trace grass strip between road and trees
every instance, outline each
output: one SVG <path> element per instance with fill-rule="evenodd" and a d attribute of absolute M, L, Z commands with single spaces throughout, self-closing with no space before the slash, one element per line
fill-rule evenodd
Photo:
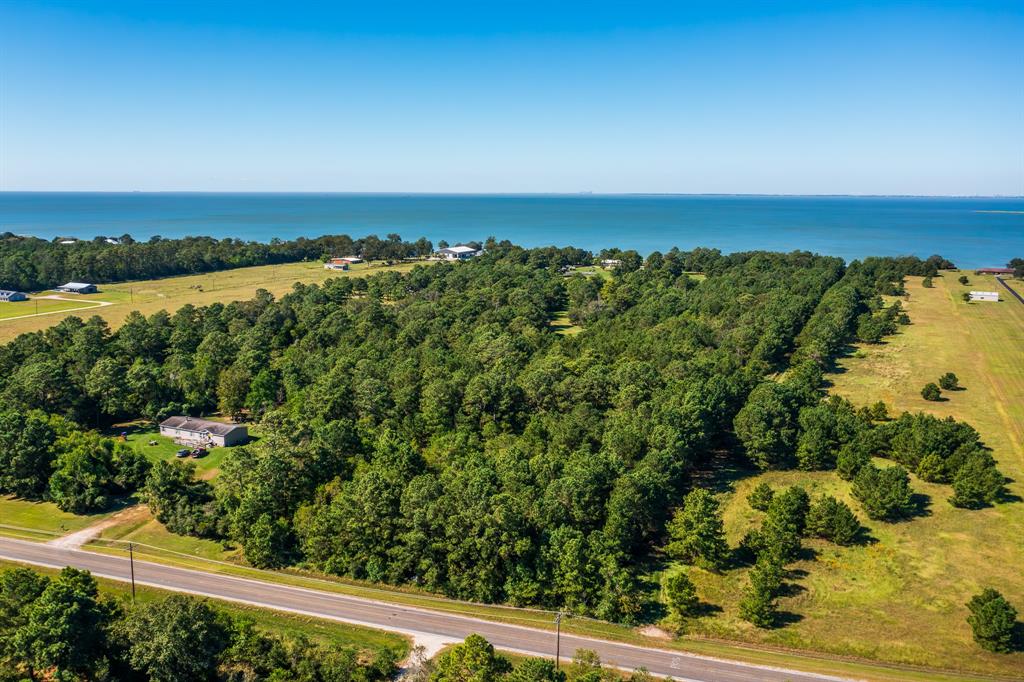
<path fill-rule="evenodd" d="M 225 600 L 209 599 L 222 611 L 233 617 L 242 617 L 252 619 L 257 627 L 270 634 L 291 638 L 302 636 L 318 644 L 341 647 L 352 647 L 365 653 L 390 648 L 403 657 L 410 651 L 411 644 L 407 638 L 395 633 L 324 619 L 240 604 Z M 131 602 L 131 587 L 126 583 L 96 576 L 101 593 L 125 603 Z M 166 598 L 175 592 L 138 584 L 136 588 L 136 598 L 139 603 L 148 603 Z M 58 574 L 57 570 L 31 565 L 32 570 L 52 577 Z M 0 560 L 0 570 L 24 565 L 17 562 Z"/>
<path fill-rule="evenodd" d="M 889 665 L 836 656 L 818 655 L 779 648 L 746 646 L 707 638 L 681 638 L 674 640 L 660 640 L 645 636 L 627 627 L 585 617 L 570 617 L 562 620 L 562 631 L 578 635 L 756 664 L 850 677 L 881 682 L 895 682 L 899 680 L 936 680 L 948 682 L 1009 679 L 936 670 Z M 464 602 L 406 589 L 384 588 L 373 585 L 295 570 L 268 571 L 229 562 L 191 556 L 163 548 L 132 542 L 136 558 L 161 564 L 310 589 L 321 590 L 370 600 L 383 601 L 501 623 L 554 631 L 554 613 L 543 610 Z M 127 542 L 100 538 L 89 543 L 85 549 L 101 553 L 123 556 L 127 554 Z"/>

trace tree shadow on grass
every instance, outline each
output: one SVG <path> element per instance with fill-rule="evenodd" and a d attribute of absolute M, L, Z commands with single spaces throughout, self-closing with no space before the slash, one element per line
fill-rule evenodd
<path fill-rule="evenodd" d="M 842 546 L 868 546 L 876 544 L 880 541 L 870 533 L 870 529 L 865 526 L 861 525 L 853 539 L 853 540 L 845 545 L 839 545 Z"/>
<path fill-rule="evenodd" d="M 729 555 L 726 560 L 723 570 L 727 571 L 752 566 L 756 558 L 753 553 L 749 548 L 742 546 L 730 547 Z"/>
<path fill-rule="evenodd" d="M 806 578 L 809 574 L 808 570 L 796 568 L 790 568 L 785 570 L 786 577 L 795 580 Z"/>
<path fill-rule="evenodd" d="M 1001 504 L 1018 503 L 1024 501 L 1024 499 L 1020 496 L 1005 489 L 999 496 L 997 502 Z"/>
<path fill-rule="evenodd" d="M 692 614 L 693 617 L 704 617 L 716 615 L 723 612 L 723 608 L 718 605 L 703 601 L 700 601 L 694 608 Z"/>
<path fill-rule="evenodd" d="M 642 623 L 657 623 L 666 618 L 669 614 L 667 607 L 655 598 L 646 600 L 639 615 L 639 621 Z"/>
<path fill-rule="evenodd" d="M 996 503 L 999 504 L 1018 503 L 1024 501 L 1024 498 L 1017 494 L 1012 492 L 1007 487 L 1015 482 L 1015 479 L 1004 475 L 1003 480 L 1003 487 L 997 496 Z"/>
<path fill-rule="evenodd" d="M 805 616 L 789 611 L 778 611 L 775 616 L 773 627 L 778 628 L 784 627 L 795 624 L 803 620 Z"/>
<path fill-rule="evenodd" d="M 911 508 L 909 513 L 907 519 L 926 517 L 932 515 L 932 500 L 930 496 L 922 493 L 913 493 L 911 496 Z"/>
<path fill-rule="evenodd" d="M 807 588 L 795 582 L 786 582 L 781 585 L 778 591 L 778 596 L 783 597 L 794 597 L 806 592 L 807 592 Z"/>
<path fill-rule="evenodd" d="M 796 551 L 795 561 L 806 561 L 811 562 L 816 561 L 819 553 L 814 548 L 810 547 L 805 544 L 801 544 L 800 548 Z"/>
<path fill-rule="evenodd" d="M 733 448 L 715 452 L 707 463 L 691 473 L 693 487 L 701 487 L 717 494 L 733 492 L 738 481 L 758 475 L 762 472 L 744 457 L 736 455 L 740 448 L 738 444 Z"/>
<path fill-rule="evenodd" d="M 900 523 L 909 522 L 915 519 L 920 518 L 927 517 L 932 515 L 932 498 L 928 495 L 921 493 L 912 493 L 910 499 L 910 503 L 907 509 L 901 515 L 878 519 L 879 520 L 890 523 Z"/>
<path fill-rule="evenodd" d="M 1012 650 L 1016 652 L 1024 652 L 1024 621 L 1016 621 L 1014 627 L 1011 644 Z"/>

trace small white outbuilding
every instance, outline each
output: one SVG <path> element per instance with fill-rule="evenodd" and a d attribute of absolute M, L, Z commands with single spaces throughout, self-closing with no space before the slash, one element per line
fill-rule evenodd
<path fill-rule="evenodd" d="M 980 301 L 986 301 L 997 302 L 1000 300 L 998 292 L 990 291 L 970 291 L 970 298 L 971 302 Z"/>

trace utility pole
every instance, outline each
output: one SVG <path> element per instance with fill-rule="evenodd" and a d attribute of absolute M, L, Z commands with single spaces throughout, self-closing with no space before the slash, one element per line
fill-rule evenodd
<path fill-rule="evenodd" d="M 560 623 L 563 615 L 561 611 L 558 611 L 555 616 L 556 632 L 556 640 L 555 663 L 556 670 L 559 670 L 560 660 Z"/>
<path fill-rule="evenodd" d="M 135 605 L 136 597 L 135 577 L 134 570 L 133 549 L 133 545 L 130 541 L 128 545 L 130 560 L 131 585 L 132 591 L 132 601 Z"/>

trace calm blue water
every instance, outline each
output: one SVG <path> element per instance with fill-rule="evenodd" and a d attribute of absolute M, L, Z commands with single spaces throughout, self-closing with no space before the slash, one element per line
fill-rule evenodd
<path fill-rule="evenodd" d="M 1024 257 L 1024 198 L 864 198 L 842 197 L 522 195 L 268 194 L 115 193 L 0 193 L 0 230 L 49 238 L 60 236 L 133 235 L 136 239 L 205 235 L 264 241 L 341 232 L 356 236 L 397 232 L 408 240 L 424 236 L 453 243 L 494 236 L 526 246 L 571 245 L 596 251 L 611 245 L 645 252 L 672 248 L 717 247 L 725 252 L 760 249 L 787 251 L 801 249 L 852 259 L 869 255 L 942 254 L 963 267 L 1001 265 L 1014 256 Z"/>

